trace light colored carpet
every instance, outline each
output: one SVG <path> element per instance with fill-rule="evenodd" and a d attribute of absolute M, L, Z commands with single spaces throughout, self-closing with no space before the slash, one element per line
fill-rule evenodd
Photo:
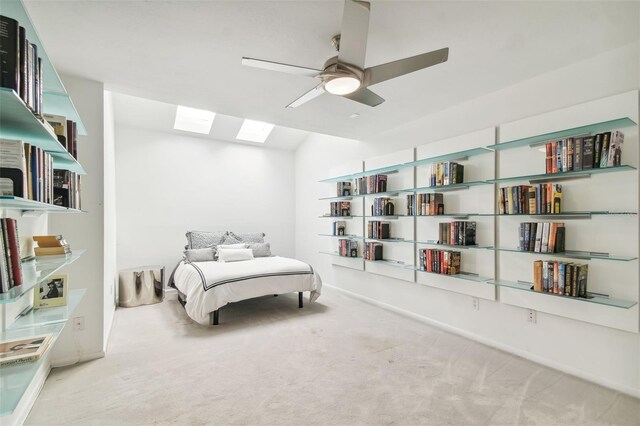
<path fill-rule="evenodd" d="M 191 322 L 173 296 L 161 304 L 117 310 L 107 358 L 52 371 L 27 421 L 27 425 L 238 424 L 343 424 L 448 424 L 459 425 L 484 424 L 638 424 L 640 420 L 640 401 L 353 299 L 326 287 L 317 303 L 298 310 L 296 294 L 250 300 L 222 308 L 220 327 L 204 327 Z"/>

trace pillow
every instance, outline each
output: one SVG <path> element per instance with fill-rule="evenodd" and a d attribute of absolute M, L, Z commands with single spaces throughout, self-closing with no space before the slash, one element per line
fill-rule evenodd
<path fill-rule="evenodd" d="M 234 262 L 239 261 L 252 260 L 253 258 L 252 250 L 247 248 L 248 249 L 225 249 L 219 250 L 218 255 L 218 262 Z"/>
<path fill-rule="evenodd" d="M 227 234 L 224 239 L 223 243 L 221 244 L 226 245 L 234 245 L 243 244 L 241 241 L 232 234 Z M 248 248 L 246 247 L 245 247 L 243 248 Z"/>
<path fill-rule="evenodd" d="M 235 243 L 233 244 L 221 244 L 217 246 L 217 249 L 245 249 L 250 248 L 248 243 Z"/>
<path fill-rule="evenodd" d="M 228 234 L 230 236 L 241 242 L 252 243 L 264 243 L 264 239 L 265 233 L 259 232 L 261 233 L 236 233 L 229 231 Z"/>
<path fill-rule="evenodd" d="M 188 249 L 184 251 L 185 260 L 189 262 L 197 262 L 210 261 L 214 261 L 216 251 L 215 248 L 204 248 L 200 249 Z"/>
<path fill-rule="evenodd" d="M 212 232 L 198 231 L 190 231 L 185 234 L 188 242 L 188 249 L 199 249 L 211 247 L 222 243 L 227 233 L 226 231 L 216 231 Z"/>
<path fill-rule="evenodd" d="M 249 243 L 248 245 L 251 250 L 252 250 L 254 258 L 255 257 L 269 257 L 272 255 L 270 249 L 270 243 Z"/>

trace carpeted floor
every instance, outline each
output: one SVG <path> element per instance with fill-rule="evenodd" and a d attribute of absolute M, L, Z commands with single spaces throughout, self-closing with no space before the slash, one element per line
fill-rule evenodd
<path fill-rule="evenodd" d="M 228 306 L 221 310 L 221 326 L 213 328 L 192 323 L 172 295 L 161 304 L 117 310 L 107 358 L 52 371 L 27 421 L 26 425 L 251 424 L 281 425 L 286 424 L 352 425 L 357 424 L 444 424 L 461 425 L 484 424 L 619 424 L 636 425 L 640 423 L 640 401 L 607 389 L 378 308 L 326 288 L 318 302 L 299 311 L 295 294 L 256 299 Z"/>

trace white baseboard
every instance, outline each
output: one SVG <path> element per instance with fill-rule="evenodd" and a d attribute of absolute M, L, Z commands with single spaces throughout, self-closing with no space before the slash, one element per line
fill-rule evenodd
<path fill-rule="evenodd" d="M 607 380 L 602 378 L 555 361 L 551 359 L 542 357 L 531 353 L 485 337 L 450 325 L 415 313 L 368 297 L 330 284 L 326 283 L 322 285 L 337 290 L 351 297 L 390 311 L 400 314 L 450 332 L 475 341 L 521 357 L 537 363 L 580 378 L 631 396 L 636 398 L 640 398 L 640 390 L 629 386 Z"/>
<path fill-rule="evenodd" d="M 56 359 L 54 363 L 52 363 L 52 367 L 55 368 L 60 367 L 64 367 L 79 363 L 85 362 L 105 357 L 105 352 L 101 350 L 102 351 L 98 351 L 86 354 L 80 357 L 69 357 L 60 359 Z"/>

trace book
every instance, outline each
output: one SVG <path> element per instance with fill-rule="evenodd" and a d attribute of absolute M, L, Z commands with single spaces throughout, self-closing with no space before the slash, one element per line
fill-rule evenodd
<path fill-rule="evenodd" d="M 553 207 L 552 213 L 557 214 L 561 213 L 562 199 L 562 188 L 560 184 L 553 184 L 553 194 L 552 209 Z"/>
<path fill-rule="evenodd" d="M 36 257 L 55 255 L 66 255 L 71 253 L 71 248 L 67 245 L 68 246 L 54 247 L 34 247 L 34 253 Z"/>
<path fill-rule="evenodd" d="M 565 274 L 564 295 L 570 296 L 572 291 L 571 288 L 573 280 L 573 277 L 574 265 L 570 263 L 566 265 Z"/>
<path fill-rule="evenodd" d="M 543 280 L 542 260 L 536 260 L 533 265 L 534 269 L 534 274 L 533 287 L 534 291 L 538 291 L 539 292 L 543 291 L 543 287 L 542 278 Z"/>
<path fill-rule="evenodd" d="M 588 269 L 588 265 L 580 265 L 578 270 L 577 289 L 577 296 L 585 298 L 588 297 L 587 288 Z"/>
<path fill-rule="evenodd" d="M 546 253 L 548 252 L 549 239 L 550 223 L 544 221 L 543 225 L 543 229 L 541 243 L 541 252 Z"/>
<path fill-rule="evenodd" d="M 566 263 L 559 262 L 558 265 L 558 287 L 557 294 L 564 294 L 565 288 L 564 289 L 565 283 L 566 267 Z"/>
<path fill-rule="evenodd" d="M 593 168 L 594 156 L 594 140 L 595 140 L 593 136 L 584 137 L 582 147 L 582 169 L 589 169 Z"/>
<path fill-rule="evenodd" d="M 553 157 L 553 153 L 552 142 L 547 142 L 546 145 L 545 169 L 547 174 L 549 174 L 553 173 L 553 163 L 552 161 Z"/>
<path fill-rule="evenodd" d="M 9 234 L 7 226 L 7 222 L 4 220 L 0 220 L 0 229 L 1 227 L 0 235 L 2 238 L 2 243 L 4 247 L 4 254 L 7 267 L 8 281 L 8 285 L 9 289 L 13 287 L 14 283 L 12 263 L 10 245 L 8 236 Z"/>
<path fill-rule="evenodd" d="M 47 351 L 53 339 L 53 334 L 48 333 L 32 337 L 1 341 L 0 344 L 0 364 L 4 367 L 32 362 L 34 362 L 41 358 Z"/>
<path fill-rule="evenodd" d="M 4 238 L 4 232 L 2 227 L 0 223 L 0 292 L 3 293 L 8 291 L 11 289 L 11 285 L 9 273 L 9 262 L 7 254 L 7 249 L 5 245 Z"/>
<path fill-rule="evenodd" d="M 536 213 L 537 206 L 536 205 L 536 188 L 533 186 L 529 186 L 527 192 L 528 190 L 528 213 L 532 214 Z"/>
<path fill-rule="evenodd" d="M 565 251 L 565 228 L 564 223 L 558 223 L 556 228 L 556 232 L 554 251 L 556 253 L 564 253 Z"/>
<path fill-rule="evenodd" d="M 542 235 L 543 231 L 543 224 L 541 223 L 537 223 L 536 230 L 536 235 L 534 249 L 535 252 L 541 252 Z"/>
<path fill-rule="evenodd" d="M 621 160 L 622 148 L 624 141 L 624 134 L 619 131 L 612 132 L 607 161 L 607 167 L 620 166 L 621 164 Z"/>
<path fill-rule="evenodd" d="M 573 150 L 573 170 L 578 171 L 582 170 L 582 157 L 583 137 L 577 137 L 574 139 Z"/>
<path fill-rule="evenodd" d="M 7 241 L 8 239 L 10 258 L 10 266 L 12 270 L 13 278 L 13 286 L 20 286 L 23 282 L 23 278 L 20 245 L 16 219 L 6 218 L 1 220 L 5 222 L 8 235 Z"/>
<path fill-rule="evenodd" d="M 593 168 L 598 168 L 600 167 L 602 146 L 603 135 L 604 134 L 600 133 L 595 135 L 595 138 L 593 148 Z M 584 165 L 583 163 L 583 167 L 584 169 Z"/>
<path fill-rule="evenodd" d="M 25 193 L 27 179 L 26 174 L 26 164 L 24 143 L 23 141 L 7 139 L 0 139 L 0 195 L 8 196 L 25 197 Z"/>
<path fill-rule="evenodd" d="M 552 274 L 553 278 L 553 282 L 552 289 L 550 287 L 550 292 L 553 292 L 554 294 L 558 294 L 559 276 L 559 265 L 557 261 L 553 261 L 555 262 L 549 262 L 553 264 L 552 265 L 553 270 Z"/>
<path fill-rule="evenodd" d="M 0 15 L 0 86 L 14 90 L 18 95 L 20 92 L 20 39 L 18 22 L 12 18 Z"/>
<path fill-rule="evenodd" d="M 530 224 L 531 229 L 528 244 L 528 251 L 533 252 L 535 248 L 538 224 L 537 222 L 534 222 Z"/>
<path fill-rule="evenodd" d="M 600 158 L 600 168 L 602 168 L 607 167 L 608 161 L 609 148 L 611 135 L 611 132 L 604 132 L 602 138 L 602 144 Z"/>
<path fill-rule="evenodd" d="M 542 291 L 547 292 L 549 291 L 549 262 L 547 261 L 542 261 Z"/>

